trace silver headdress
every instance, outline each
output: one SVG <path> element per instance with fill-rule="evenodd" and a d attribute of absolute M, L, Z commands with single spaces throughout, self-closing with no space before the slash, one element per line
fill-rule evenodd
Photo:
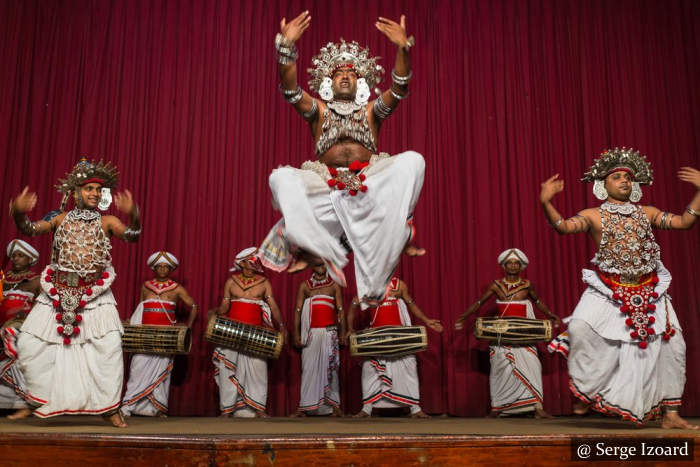
<path fill-rule="evenodd" d="M 609 149 L 604 151 L 598 159 L 594 160 L 594 163 L 584 175 L 581 181 L 592 182 L 596 180 L 603 180 L 611 173 L 617 170 L 626 170 L 630 172 L 633 177 L 633 180 L 641 185 L 651 185 L 653 182 L 653 174 L 650 164 L 640 152 L 631 148 L 624 148 L 620 149 L 616 147 L 614 150 Z"/>
<path fill-rule="evenodd" d="M 59 179 L 56 189 L 64 195 L 61 202 L 60 210 L 65 211 L 69 195 L 80 187 L 89 183 L 97 183 L 102 186 L 101 193 L 101 198 L 97 208 L 103 211 L 107 210 L 112 201 L 111 190 L 115 188 L 118 181 L 119 173 L 116 168 L 110 162 L 98 161 L 88 161 L 86 157 L 82 157 L 71 172 L 67 173 L 63 179 Z"/>
<path fill-rule="evenodd" d="M 376 63 L 381 57 L 370 57 L 368 48 L 361 48 L 356 41 L 346 42 L 341 38 L 339 43 L 329 42 L 326 46 L 321 48 L 318 55 L 314 56 L 311 61 L 313 67 L 307 70 L 312 78 L 309 82 L 309 86 L 311 90 L 318 92 L 325 77 L 331 79 L 333 74 L 339 67 L 350 66 L 357 72 L 359 78 L 364 78 L 370 89 L 378 85 L 381 81 L 384 68 Z"/>

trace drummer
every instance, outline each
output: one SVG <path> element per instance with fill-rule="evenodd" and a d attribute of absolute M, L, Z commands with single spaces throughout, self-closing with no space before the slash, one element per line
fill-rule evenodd
<path fill-rule="evenodd" d="M 11 325 L 11 321 L 15 318 L 23 318 L 31 309 L 34 299 L 40 293 L 39 274 L 31 270 L 31 266 L 35 265 L 40 257 L 38 251 L 25 241 L 18 239 L 14 239 L 7 246 L 7 256 L 12 264 L 11 270 L 4 272 L 0 271 L 0 281 L 2 285 L 2 294 L 0 294 L 0 322 L 3 326 L 1 335 L 4 351 L 0 356 L 0 409 L 19 409 L 14 413 L 8 416 L 9 420 L 28 416 L 31 412 L 23 396 L 25 395 L 24 378 L 17 363 L 16 341 L 19 330 L 19 325 Z"/>
<path fill-rule="evenodd" d="M 267 387 L 268 376 L 266 359 L 223 347 L 216 347 L 213 356 L 213 362 L 215 366 L 215 381 L 219 389 L 221 416 L 250 417 L 266 417 Z M 273 327 L 272 318 L 278 323 L 280 331 L 286 338 L 286 333 L 279 309 L 273 297 L 271 283 L 263 276 L 257 248 L 251 247 L 240 252 L 235 259 L 231 277 L 225 283 L 223 299 L 217 313 L 236 321 L 259 326 Z"/>
<path fill-rule="evenodd" d="M 159 251 L 152 254 L 147 261 L 148 266 L 155 272 L 155 277 L 145 282 L 141 289 L 141 300 L 130 320 L 131 325 L 151 325 L 172 326 L 177 323 L 176 312 L 177 301 L 181 301 L 190 309 L 186 325 L 191 328 L 197 315 L 197 305 L 183 286 L 169 277 L 180 264 L 175 255 L 166 251 Z M 165 417 L 167 415 L 170 380 L 174 360 L 173 356 L 134 354 L 131 359 L 129 379 L 121 410 L 125 416 L 136 415 Z"/>
<path fill-rule="evenodd" d="M 533 345 L 526 346 L 490 345 L 490 381 L 491 409 L 490 417 L 523 413 L 534 412 L 536 418 L 552 418 L 543 408 L 541 364 L 537 355 L 537 348 Z M 520 272 L 530 263 L 525 255 L 519 248 L 512 248 L 502 252 L 498 258 L 498 262 L 505 271 L 505 277 L 493 281 L 479 299 L 474 303 L 457 320 L 455 327 L 462 330 L 466 319 L 488 301 L 493 296 L 497 297 L 498 317 L 535 318 L 532 303 L 559 327 L 560 321 L 539 298 L 531 282 L 521 277 Z"/>
<path fill-rule="evenodd" d="M 374 408 L 392 408 L 409 407 L 412 418 L 430 418 L 420 407 L 419 382 L 415 354 L 392 358 L 371 358 L 363 362 L 362 373 L 363 408 L 354 418 L 370 417 Z M 409 312 L 422 321 L 434 331 L 441 333 L 443 328 L 439 320 L 428 318 L 411 298 L 406 283 L 393 276 L 389 284 L 387 298 L 377 307 L 370 307 L 370 328 L 385 326 L 412 326 Z M 353 328 L 355 311 L 360 305 L 360 301 L 355 297 L 348 312 L 347 329 L 342 341 L 347 344 L 348 336 L 354 332 Z"/>

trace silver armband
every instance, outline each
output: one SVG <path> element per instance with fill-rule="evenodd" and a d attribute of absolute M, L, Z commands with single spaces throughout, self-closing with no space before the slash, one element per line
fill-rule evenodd
<path fill-rule="evenodd" d="M 376 116 L 382 120 L 388 118 L 391 114 L 393 112 L 393 108 L 385 104 L 382 98 L 381 93 L 374 102 L 373 110 Z"/>
<path fill-rule="evenodd" d="M 140 228 L 136 229 L 133 229 L 130 227 L 125 230 L 124 235 L 124 239 L 128 242 L 136 242 L 141 234 L 141 232 L 142 232 Z"/>
<path fill-rule="evenodd" d="M 408 97 L 409 93 L 407 91 L 406 93 L 402 95 L 397 93 L 392 89 L 390 89 L 390 92 L 393 97 L 399 101 L 404 99 Z"/>
<path fill-rule="evenodd" d="M 281 91 L 285 100 L 289 103 L 293 105 L 299 102 L 302 98 L 303 95 L 303 91 L 300 86 L 293 90 L 289 90 L 285 89 L 280 86 Z"/>
<path fill-rule="evenodd" d="M 275 38 L 275 47 L 278 54 L 278 62 L 283 65 L 294 63 L 298 58 L 298 52 L 296 47 L 294 43 L 290 41 L 286 38 L 280 33 L 278 33 Z"/>
<path fill-rule="evenodd" d="M 700 212 L 696 211 L 689 205 L 686 208 L 686 212 L 687 212 L 696 217 L 698 217 L 700 216 Z"/>
<path fill-rule="evenodd" d="M 412 71 L 409 71 L 408 75 L 404 76 L 399 76 L 394 69 L 391 74 L 393 83 L 394 83 L 400 86 L 407 86 L 410 82 L 412 78 Z"/>
<path fill-rule="evenodd" d="M 307 112 L 302 113 L 302 117 L 306 120 L 311 120 L 317 114 L 318 110 L 318 106 L 316 100 L 317 99 L 312 99 L 312 104 L 311 109 Z"/>

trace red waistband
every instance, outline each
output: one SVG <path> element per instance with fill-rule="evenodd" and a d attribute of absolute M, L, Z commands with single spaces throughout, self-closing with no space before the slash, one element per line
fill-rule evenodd
<path fill-rule="evenodd" d="M 148 300 L 143 302 L 143 311 L 142 324 L 157 325 L 173 325 L 175 318 L 175 311 L 176 307 L 175 304 L 171 303 L 160 302 L 156 300 Z"/>
<path fill-rule="evenodd" d="M 383 302 L 379 307 L 371 309 L 374 317 L 370 327 L 391 326 L 401 326 L 402 324 L 397 300 Z"/>
<path fill-rule="evenodd" d="M 8 293 L 7 292 L 5 297 L 0 304 L 0 323 L 4 323 L 13 318 L 21 311 L 29 312 L 31 300 L 24 296 Z"/>
<path fill-rule="evenodd" d="M 230 319 L 237 321 L 259 326 L 263 325 L 262 313 L 263 313 L 262 307 L 258 304 L 238 301 L 232 301 L 229 309 L 227 315 Z"/>
<path fill-rule="evenodd" d="M 498 303 L 498 316 L 503 317 L 518 317 L 527 318 L 527 306 L 524 304 L 502 303 Z"/>
<path fill-rule="evenodd" d="M 311 303 L 311 311 L 310 328 L 323 328 L 337 324 L 336 323 L 335 302 L 332 298 L 324 297 L 313 297 Z"/>

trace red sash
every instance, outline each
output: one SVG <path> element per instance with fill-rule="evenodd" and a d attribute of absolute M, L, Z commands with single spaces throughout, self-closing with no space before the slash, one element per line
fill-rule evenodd
<path fill-rule="evenodd" d="M 498 303 L 498 317 L 516 317 L 527 318 L 527 308 L 525 304 L 511 303 Z"/>
<path fill-rule="evenodd" d="M 372 328 L 383 326 L 403 326 L 401 319 L 398 304 L 398 300 L 386 300 L 378 307 L 373 310 L 374 314 L 374 318 L 370 326 Z"/>
<path fill-rule="evenodd" d="M 148 300 L 143 302 L 143 309 L 142 324 L 153 325 L 174 325 L 176 320 L 175 313 L 176 306 L 173 303 L 161 302 L 157 300 Z"/>
<path fill-rule="evenodd" d="M 335 304 L 335 300 L 328 297 L 316 296 L 311 298 L 311 313 L 310 328 L 323 328 L 337 324 L 336 323 Z"/>
<path fill-rule="evenodd" d="M 227 316 L 231 319 L 237 321 L 260 326 L 264 325 L 262 318 L 263 312 L 262 307 L 258 304 L 239 301 L 231 301 Z"/>
<path fill-rule="evenodd" d="M 18 312 L 23 311 L 29 312 L 31 309 L 31 305 L 32 299 L 25 295 L 17 293 L 13 293 L 12 291 L 6 291 L 4 299 L 0 303 L 0 323 L 4 323 L 15 317 Z"/>

